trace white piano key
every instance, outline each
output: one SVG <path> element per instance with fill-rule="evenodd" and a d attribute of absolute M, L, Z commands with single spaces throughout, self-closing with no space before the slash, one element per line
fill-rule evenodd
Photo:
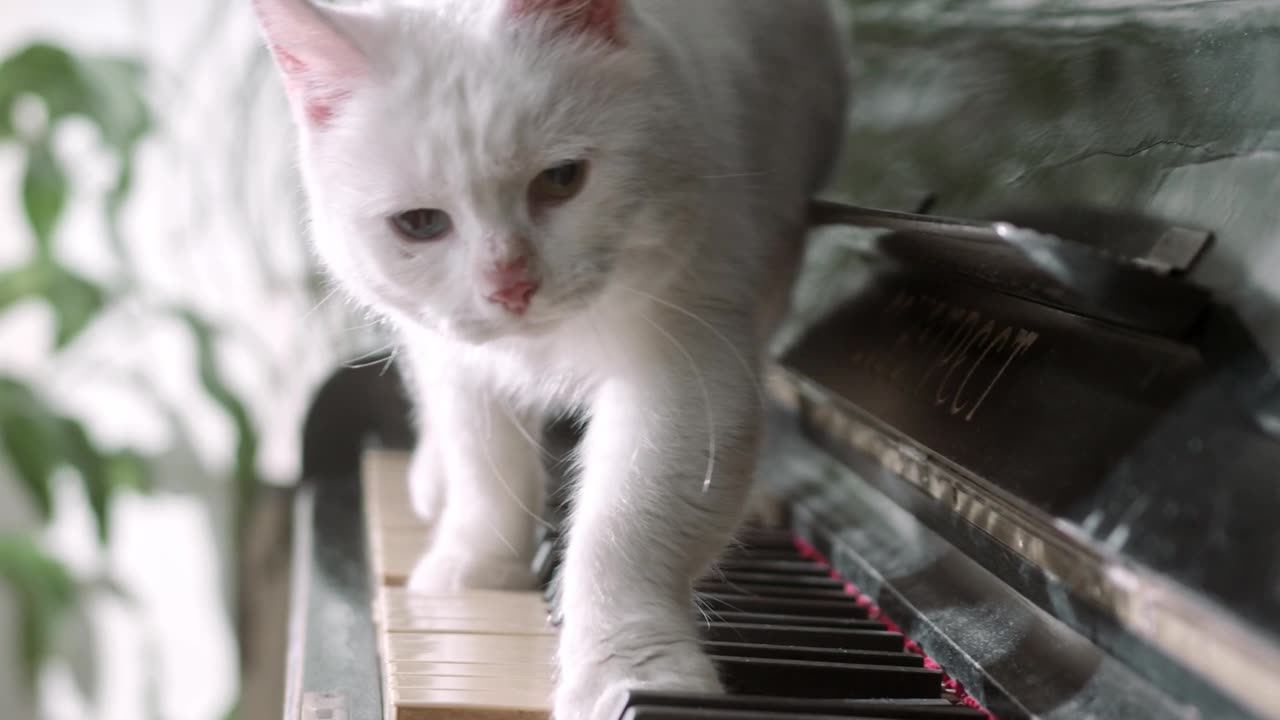
<path fill-rule="evenodd" d="M 365 454 L 362 472 L 366 512 L 378 518 L 378 527 L 389 529 L 425 527 L 425 522 L 414 513 L 407 482 L 408 454 L 393 452 L 371 452 Z"/>
<path fill-rule="evenodd" d="M 522 635 L 518 636 L 455 634 L 385 633 L 383 645 L 386 663 L 399 661 L 507 664 L 553 664 L 557 646 L 557 637 Z"/>
<path fill-rule="evenodd" d="M 470 618 L 438 618 L 392 615 L 384 617 L 381 625 L 386 633 L 429 633 L 484 634 L 504 636 L 554 636 L 557 631 L 545 618 L 542 624 L 537 625 L 508 622 L 498 619 Z"/>
<path fill-rule="evenodd" d="M 415 688 L 390 688 L 386 696 L 394 712 L 389 716 L 395 720 L 439 720 L 444 717 L 450 720 L 548 720 L 551 710 L 550 696 L 536 693 L 521 693 L 509 691 L 458 691 Z"/>
<path fill-rule="evenodd" d="M 549 625 L 546 604 L 539 593 L 472 592 L 410 592 L 402 586 L 429 541 L 429 528 L 412 513 L 405 476 L 408 465 L 407 454 L 377 451 L 366 454 L 363 476 L 367 541 L 374 578 L 374 601 L 370 611 L 374 615 L 383 670 L 386 717 L 395 720 L 548 720 L 556 669 L 555 656 L 558 642 L 554 628 Z"/>
<path fill-rule="evenodd" d="M 383 606 L 389 610 L 461 609 L 469 610 L 468 616 L 492 615 L 497 616 L 507 613 L 518 613 L 532 615 L 538 612 L 545 612 L 546 604 L 540 593 L 531 591 L 510 592 L 473 590 L 454 593 L 438 591 L 411 591 L 401 588 L 387 588 L 382 596 Z"/>
<path fill-rule="evenodd" d="M 395 689 L 409 689 L 477 692 L 512 692 L 524 695 L 550 696 L 554 688 L 552 679 L 544 677 L 445 676 L 429 675 L 395 674 L 388 677 L 388 686 Z"/>
<path fill-rule="evenodd" d="M 385 632 L 456 633 L 481 633 L 515 635 L 554 635 L 554 628 L 550 625 L 547 606 L 541 596 L 535 593 L 488 593 L 480 592 L 455 595 L 430 595 L 416 596 L 396 587 L 382 591 L 376 604 L 375 621 Z"/>
<path fill-rule="evenodd" d="M 387 668 L 388 676 L 412 675 L 477 677 L 514 678 L 536 678 L 550 680 L 555 676 L 555 664 L 527 664 L 523 665 L 505 664 L 430 662 L 403 661 L 388 663 Z"/>

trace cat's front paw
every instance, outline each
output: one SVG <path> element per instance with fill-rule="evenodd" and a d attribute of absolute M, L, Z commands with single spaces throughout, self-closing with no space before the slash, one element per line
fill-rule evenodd
<path fill-rule="evenodd" d="M 512 591 L 533 589 L 536 583 L 529 563 L 514 558 L 485 556 L 455 548 L 440 547 L 431 549 L 419 559 L 408 581 L 408 589 L 413 592 L 450 593 L 472 590 L 497 590 Z"/>
<path fill-rule="evenodd" d="M 587 655 L 562 654 L 561 661 L 562 676 L 554 700 L 554 720 L 617 720 L 628 690 L 647 690 L 667 692 L 718 693 L 723 691 L 712 664 L 694 640 L 631 650 L 608 655 L 604 661 L 590 662 Z"/>

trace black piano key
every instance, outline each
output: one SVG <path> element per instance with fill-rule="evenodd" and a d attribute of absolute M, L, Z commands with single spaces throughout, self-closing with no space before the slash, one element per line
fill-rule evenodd
<path fill-rule="evenodd" d="M 807 715 L 799 716 L 789 713 L 764 712 L 735 710 L 714 710 L 642 706 L 628 709 L 623 716 L 623 720 L 834 720 L 849 720 L 849 717 L 824 715 L 820 716 Z M 863 715 L 854 715 L 851 720 L 882 720 L 884 719 Z"/>
<path fill-rule="evenodd" d="M 626 710 L 621 720 L 869 720 L 928 719 L 950 720 L 954 718 L 981 718 L 983 715 L 950 715 L 934 714 L 924 715 L 913 712 L 907 713 L 888 713 L 850 709 L 843 714 L 813 714 L 788 711 L 765 711 L 734 709 L 706 709 L 650 706 L 637 706 Z"/>
<path fill-rule="evenodd" d="M 855 630 L 821 627 L 781 626 L 721 623 L 711 622 L 701 628 L 705 639 L 712 642 L 735 642 L 879 651 L 900 652 L 904 650 L 904 638 L 901 634 L 884 630 Z"/>
<path fill-rule="evenodd" d="M 723 582 L 742 583 L 763 586 L 792 587 L 805 587 L 817 589 L 828 589 L 844 591 L 846 584 L 843 580 L 826 576 L 795 575 L 743 572 L 723 572 L 710 575 L 703 579 L 707 582 Z"/>
<path fill-rule="evenodd" d="M 722 555 L 722 560 L 786 561 L 809 562 L 798 549 L 772 549 L 742 548 L 730 547 Z"/>
<path fill-rule="evenodd" d="M 897 700 L 885 699 L 866 700 L 856 699 L 809 699 L 774 697 L 689 694 L 636 690 L 630 692 L 619 708 L 618 717 L 626 717 L 625 710 L 631 708 L 648 710 L 662 708 L 687 711 L 725 711 L 737 714 L 732 717 L 742 717 L 743 713 L 758 712 L 774 713 L 796 720 L 813 720 L 830 717 L 848 718 L 871 717 L 889 720 L 982 720 L 986 715 L 970 708 L 954 705 L 942 699 Z M 678 716 L 671 717 L 699 718 L 697 715 Z"/>
<path fill-rule="evenodd" d="M 703 620 L 732 623 L 841 628 L 867 630 L 883 630 L 888 628 L 879 621 L 862 618 L 809 616 L 725 611 L 720 611 L 709 615 Z"/>
<path fill-rule="evenodd" d="M 807 600 L 753 596 L 748 594 L 697 594 L 696 603 L 713 617 L 715 612 L 721 611 L 848 618 L 867 619 L 870 614 L 866 608 L 857 604 L 855 598 L 847 596 L 848 600 Z"/>
<path fill-rule="evenodd" d="M 728 692 L 741 695 L 757 695 L 810 698 L 940 698 L 942 673 L 933 669 L 876 665 L 861 665 L 720 656 L 710 656 Z"/>
<path fill-rule="evenodd" d="M 734 538 L 733 545 L 754 549 L 765 550 L 796 550 L 797 546 L 791 532 L 787 530 L 773 529 L 745 529 L 738 532 Z"/>
<path fill-rule="evenodd" d="M 763 597 L 771 597 L 807 600 L 822 600 L 851 601 L 856 602 L 856 598 L 841 589 L 796 586 L 792 587 L 769 585 L 759 585 L 747 583 L 703 581 L 696 586 L 696 591 L 714 594 L 739 594 Z"/>
<path fill-rule="evenodd" d="M 830 577 L 830 569 L 823 565 L 807 559 L 797 560 L 763 560 L 728 558 L 716 563 L 715 568 L 722 572 L 745 572 L 810 576 L 821 577 Z"/>
<path fill-rule="evenodd" d="M 924 667 L 923 657 L 912 653 L 902 652 L 853 650 L 852 649 L 735 642 L 707 642 L 702 645 L 708 654 L 724 656 L 797 660 L 862 665 L 886 665 L 904 667 Z"/>
<path fill-rule="evenodd" d="M 765 711 L 710 709 L 693 709 L 666 707 L 641 706 L 628 709 L 623 716 L 623 720 L 889 720 L 900 717 L 909 717 L 914 718 L 919 716 L 857 714 L 836 715 L 824 714 L 820 715 Z"/>

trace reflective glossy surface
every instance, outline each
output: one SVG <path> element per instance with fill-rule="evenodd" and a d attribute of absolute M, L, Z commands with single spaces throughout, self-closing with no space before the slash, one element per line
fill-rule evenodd
<path fill-rule="evenodd" d="M 856 89 L 845 162 L 832 197 L 864 205 L 912 211 L 926 195 L 936 196 L 929 212 L 954 217 L 1012 220 L 1080 242 L 1095 243 L 1135 217 L 1213 232 L 1216 240 L 1187 278 L 1211 292 L 1213 311 L 1167 336 L 1178 344 L 1165 355 L 1200 368 L 1176 389 L 1161 394 L 1153 382 L 1178 364 L 1099 354 L 1097 368 L 1116 372 L 1112 388 L 1077 377 L 1084 340 L 1040 336 L 1033 365 L 1017 382 L 1027 382 L 1028 413 L 1002 418 L 1004 439 L 993 428 L 913 433 L 909 421 L 945 423 L 875 376 L 895 377 L 929 358 L 897 358 L 899 326 L 886 336 L 864 323 L 826 329 L 821 341 L 832 354 L 822 369 L 805 361 L 811 375 L 916 447 L 910 458 L 895 450 L 898 467 L 859 468 L 888 476 L 928 460 L 973 473 L 997 493 L 1108 558 L 1155 569 L 1191 595 L 1221 603 L 1208 612 L 1238 614 L 1262 642 L 1275 641 L 1280 592 L 1275 515 L 1280 514 L 1279 383 L 1272 369 L 1280 359 L 1280 94 L 1280 2 L 1201 2 L 868 0 L 844 3 L 852 29 Z M 800 291 L 801 306 L 789 340 L 851 294 L 874 299 L 866 284 L 892 261 L 868 232 L 835 231 L 815 244 Z M 1121 647 L 1126 641 L 1054 597 L 1059 617 L 1134 661 L 1142 654 Z M 1149 414 L 1129 435 L 1107 432 L 1126 423 L 1109 405 L 1148 393 L 1131 404 Z M 969 530 L 1026 556 L 1025 547 L 962 516 Z M 971 456 L 985 448 L 1004 467 L 981 469 Z M 1175 671 L 1149 674 L 1163 687 L 1179 684 Z M 962 289 L 954 302 L 973 304 L 979 294 Z M 1125 381 L 1126 361 L 1148 368 Z M 1051 456 L 1033 451 L 1048 444 L 1066 449 Z M 924 246 L 914 249 L 911 263 L 928 259 Z M 999 389 L 986 402 L 1010 401 Z M 858 370 L 855 350 L 871 365 Z M 1052 397 L 1031 398 L 1058 385 Z"/>
<path fill-rule="evenodd" d="M 868 205 L 911 210 L 925 192 L 937 194 L 936 213 L 957 216 L 998 215 L 1010 208 L 1087 205 L 1145 213 L 1216 233 L 1217 243 L 1195 276 L 1238 307 L 1275 360 L 1280 352 L 1280 114 L 1280 3 L 1264 0 L 1234 2 L 1086 0 L 1068 3 L 1040 0 L 851 0 L 843 5 L 853 26 L 854 102 L 845 159 L 835 196 Z"/>

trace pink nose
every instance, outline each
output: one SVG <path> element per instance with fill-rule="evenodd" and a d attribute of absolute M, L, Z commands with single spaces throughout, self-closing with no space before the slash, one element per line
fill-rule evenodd
<path fill-rule="evenodd" d="M 517 315 L 523 315 L 528 309 L 531 298 L 538 288 L 536 283 L 525 281 L 521 281 L 500 289 L 491 294 L 488 298 L 491 302 L 502 305 L 508 311 Z"/>
<path fill-rule="evenodd" d="M 497 289 L 486 298 L 495 304 L 499 304 L 512 313 L 520 316 L 527 311 L 531 298 L 538 288 L 538 283 L 531 278 L 529 271 L 529 261 L 527 256 L 522 256 L 514 260 L 495 262 L 492 267 L 485 272 L 485 279 Z"/>

